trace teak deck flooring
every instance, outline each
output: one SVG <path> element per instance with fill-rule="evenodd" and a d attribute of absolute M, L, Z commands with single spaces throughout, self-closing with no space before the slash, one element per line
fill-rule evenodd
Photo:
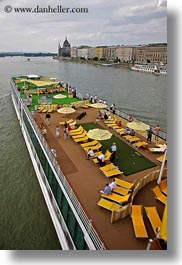
<path fill-rule="evenodd" d="M 45 119 L 45 113 L 35 113 L 35 120 L 39 126 L 42 121 L 46 126 L 47 132 L 46 139 L 50 148 L 55 148 L 57 153 L 57 159 L 61 169 L 79 200 L 81 204 L 88 216 L 92 221 L 92 223 L 104 244 L 107 250 L 145 250 L 148 243 L 148 239 L 136 239 L 130 215 L 123 219 L 112 224 L 110 222 L 110 218 L 111 212 L 100 208 L 97 204 L 101 197 L 100 190 L 103 189 L 108 180 L 95 164 L 91 161 L 86 159 L 86 155 L 82 147 L 71 139 L 64 140 L 63 133 L 63 126 L 60 125 L 61 131 L 61 135 L 60 139 L 56 139 L 55 134 L 55 129 L 59 122 L 71 118 L 75 119 L 81 111 L 86 111 L 87 115 L 76 124 L 78 124 L 96 121 L 97 110 L 93 108 L 84 109 L 78 108 L 75 113 L 71 114 L 66 118 L 63 118 L 62 114 L 56 113 L 58 112 L 51 113 L 51 125 L 47 127 Z M 137 195 L 134 200 L 134 204 L 141 204 L 145 206 L 156 206 L 161 219 L 164 207 L 160 202 L 157 202 L 151 190 L 156 184 L 156 182 L 152 182 L 142 189 Z M 124 175 L 117 176 L 122 179 L 131 182 L 138 180 L 149 172 L 160 168 L 160 164 L 156 162 L 156 154 L 152 154 L 147 147 L 145 150 L 139 149 L 140 152 L 157 164 L 156 167 L 125 177 Z M 154 233 L 144 211 L 144 219 L 147 229 L 150 238 L 154 238 Z M 116 133 L 113 133 L 118 137 L 124 141 L 123 138 Z M 139 137 L 146 141 L 146 137 L 139 135 Z M 104 126 L 102 119 L 99 123 Z M 155 143 L 153 143 L 148 146 L 153 147 Z"/>

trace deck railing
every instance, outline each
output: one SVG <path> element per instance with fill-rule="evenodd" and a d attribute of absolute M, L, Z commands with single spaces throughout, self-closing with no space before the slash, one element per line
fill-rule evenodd
<path fill-rule="evenodd" d="M 18 107 L 18 110 L 22 109 L 26 115 L 33 129 L 36 136 L 41 144 L 43 149 L 46 156 L 49 161 L 49 163 L 53 169 L 56 178 L 59 179 L 63 191 L 67 196 L 69 198 L 68 202 L 75 214 L 75 216 L 77 220 L 81 226 L 85 237 L 90 244 L 87 244 L 93 247 L 92 248 L 92 249 L 101 250 L 105 250 L 105 247 L 103 243 L 99 237 L 95 229 L 92 224 L 92 220 L 89 219 L 72 189 L 65 177 L 58 164 L 54 158 L 46 141 L 42 134 L 41 134 L 39 129 L 36 123 L 28 109 L 24 104 L 22 99 L 20 99 L 19 94 L 12 80 L 11 82 L 12 91 L 15 95 L 17 99 L 18 97 L 18 102 L 16 102 Z"/>

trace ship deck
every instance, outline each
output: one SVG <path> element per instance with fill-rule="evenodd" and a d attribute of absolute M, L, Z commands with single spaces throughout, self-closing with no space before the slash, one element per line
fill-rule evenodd
<path fill-rule="evenodd" d="M 62 116 L 63 115 L 56 112 L 51 113 L 51 125 L 47 127 L 45 120 L 45 113 L 40 113 L 36 112 L 34 117 L 40 129 L 40 124 L 42 121 L 45 125 L 47 130 L 46 140 L 50 148 L 56 149 L 57 155 L 56 159 L 73 190 L 80 202 L 82 206 L 92 223 L 105 246 L 109 250 L 145 250 L 148 243 L 148 239 L 136 239 L 130 215 L 116 222 L 111 224 L 110 219 L 111 212 L 99 207 L 97 204 L 101 197 L 100 190 L 103 189 L 108 180 L 99 169 L 100 168 L 90 160 L 86 160 L 86 155 L 80 144 L 76 143 L 71 138 L 64 141 L 63 132 L 63 126 L 60 125 L 61 129 L 61 137 L 57 140 L 55 133 L 55 129 L 59 122 L 67 119 Z M 164 208 L 163 204 L 155 199 L 151 189 L 156 186 L 156 182 L 151 182 L 144 187 L 136 196 L 133 203 L 136 204 L 141 204 L 145 206 L 156 206 L 160 216 L 162 218 Z M 152 153 L 147 149 L 141 149 L 138 151 L 156 164 L 155 167 L 127 176 L 121 175 L 116 177 L 130 182 L 137 181 L 148 173 L 155 170 L 160 169 L 161 164 L 156 162 L 156 158 L 159 154 Z M 83 111 L 87 111 L 87 115 L 76 123 L 79 124 L 91 122 L 96 122 L 97 110 L 93 108 L 84 109 L 78 108 L 74 114 L 69 114 L 69 118 L 76 119 L 77 115 Z M 145 213 L 144 214 L 144 220 L 146 225 L 149 238 L 154 238 L 154 233 Z M 120 136 L 112 130 L 110 131 L 122 140 L 120 141 L 126 141 Z M 145 133 L 139 137 L 146 141 L 146 136 Z M 105 127 L 104 123 L 101 119 L 100 124 Z M 154 147 L 154 142 L 152 142 L 149 147 Z M 127 121 L 123 120 L 124 127 Z"/>

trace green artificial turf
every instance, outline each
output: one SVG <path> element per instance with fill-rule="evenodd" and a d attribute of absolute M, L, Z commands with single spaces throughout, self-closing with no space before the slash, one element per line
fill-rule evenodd
<path fill-rule="evenodd" d="M 79 99 L 77 98 L 70 98 L 68 97 L 68 93 L 66 90 L 65 92 L 61 92 L 61 94 L 65 95 L 67 97 L 65 98 L 57 99 L 53 98 L 55 94 L 56 95 L 60 93 L 45 94 L 40 94 L 39 96 L 35 94 L 32 95 L 32 106 L 29 106 L 29 109 L 30 111 L 35 109 L 35 105 L 39 105 L 39 104 L 38 100 L 42 97 L 51 97 L 52 99 L 52 104 L 60 105 L 64 105 L 64 104 L 68 105 L 72 103 L 73 102 L 79 101 Z M 28 85 L 30 90 L 35 88 L 37 86 L 33 85 L 35 84 L 29 83 L 25 81 L 26 82 L 20 82 L 19 81 L 18 86 L 20 89 L 21 97 L 24 98 L 28 97 L 27 96 L 24 92 L 23 87 L 24 85 Z M 48 85 L 47 87 L 49 87 Z"/>
<path fill-rule="evenodd" d="M 121 171 L 123 171 L 126 176 L 145 170 L 152 167 L 157 166 L 137 151 L 128 145 L 120 139 L 113 135 L 110 139 L 99 142 L 102 144 L 101 151 L 104 153 L 108 148 L 109 150 L 113 142 L 115 142 L 117 146 L 117 150 L 116 157 L 113 163 L 118 166 Z M 88 123 L 86 124 L 82 124 L 85 130 L 89 131 L 91 129 L 100 128 L 104 129 L 99 124 L 95 123 Z"/>

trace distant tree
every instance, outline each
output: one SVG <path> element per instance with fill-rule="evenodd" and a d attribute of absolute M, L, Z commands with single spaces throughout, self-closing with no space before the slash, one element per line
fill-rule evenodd
<path fill-rule="evenodd" d="M 94 57 L 93 59 L 94 61 L 98 61 L 98 57 Z"/>
<path fill-rule="evenodd" d="M 106 61 L 106 58 L 100 58 L 100 61 Z"/>

